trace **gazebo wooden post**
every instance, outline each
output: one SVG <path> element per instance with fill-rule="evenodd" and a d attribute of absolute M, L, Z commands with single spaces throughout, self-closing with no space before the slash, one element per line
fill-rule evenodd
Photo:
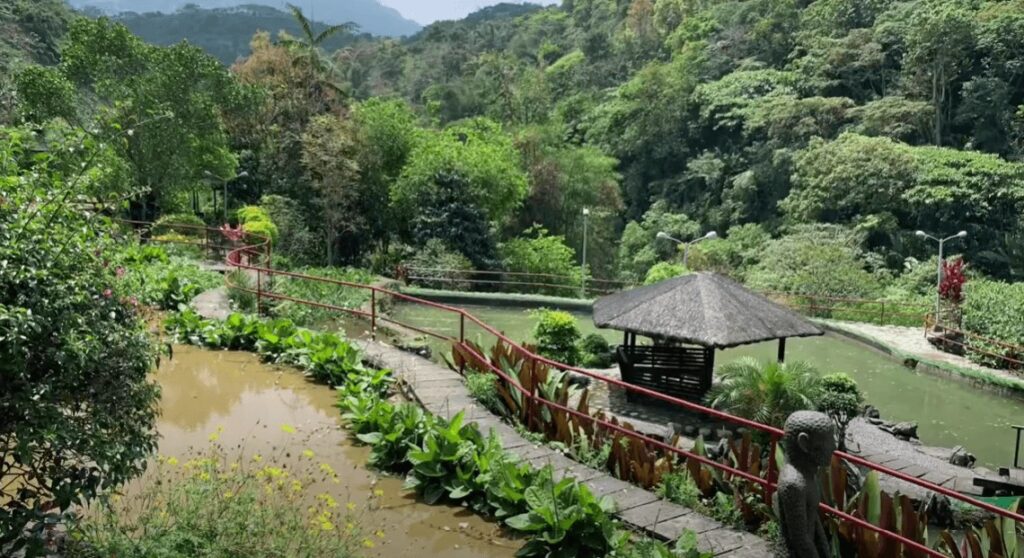
<path fill-rule="evenodd" d="M 705 347 L 705 376 L 703 380 L 703 388 L 705 392 L 711 388 L 713 381 L 713 375 L 716 350 L 712 347 Z"/>
<path fill-rule="evenodd" d="M 785 363 L 786 338 L 782 337 L 784 338 L 779 338 L 778 347 L 777 359 L 779 363 Z"/>

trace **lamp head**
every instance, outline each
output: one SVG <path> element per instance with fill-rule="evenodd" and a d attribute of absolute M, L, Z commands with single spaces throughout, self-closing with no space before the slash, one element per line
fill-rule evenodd
<path fill-rule="evenodd" d="M 961 230 L 961 231 L 957 233 L 956 237 L 960 238 L 964 238 L 968 235 L 967 231 L 963 230 Z"/>
<path fill-rule="evenodd" d="M 928 236 L 925 232 L 921 230 L 917 230 L 915 233 L 916 236 L 921 238 L 925 238 Z"/>
<path fill-rule="evenodd" d="M 670 235 L 663 231 L 657 233 L 656 238 L 661 239 L 671 239 Z"/>
<path fill-rule="evenodd" d="M 583 208 L 582 210 L 582 214 L 585 216 L 589 216 L 590 215 L 590 211 L 589 208 Z"/>
<path fill-rule="evenodd" d="M 714 239 L 718 237 L 717 232 L 715 231 L 711 231 L 706 234 L 704 238 L 709 239 Z"/>
<path fill-rule="evenodd" d="M 236 175 L 236 179 L 240 178 L 244 178 L 249 177 L 249 173 L 246 171 L 242 171 L 242 172 Z"/>

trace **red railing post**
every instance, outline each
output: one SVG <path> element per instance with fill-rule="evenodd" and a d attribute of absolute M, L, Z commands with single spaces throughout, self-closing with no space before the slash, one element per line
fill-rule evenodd
<path fill-rule="evenodd" d="M 375 288 L 371 288 L 371 338 L 376 341 L 376 315 L 377 317 L 376 308 L 377 307 L 376 300 L 376 294 L 377 290 Z"/>
<path fill-rule="evenodd" d="M 465 345 L 465 312 L 459 312 L 460 324 L 459 339 L 460 347 Z M 460 359 L 460 374 L 464 376 L 464 369 L 465 359 Z"/>
<path fill-rule="evenodd" d="M 262 280 L 260 267 L 256 269 L 257 277 L 257 315 L 262 315 Z"/>
<path fill-rule="evenodd" d="M 764 493 L 766 506 L 772 506 L 772 497 L 776 483 L 777 471 L 776 457 L 777 453 L 778 435 L 773 433 L 770 437 L 767 473 L 767 482 Z"/>

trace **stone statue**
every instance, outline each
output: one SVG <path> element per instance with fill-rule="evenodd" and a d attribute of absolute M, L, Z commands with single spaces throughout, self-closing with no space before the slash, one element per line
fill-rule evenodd
<path fill-rule="evenodd" d="M 808 411 L 798 411 L 789 416 L 784 427 L 785 434 L 782 440 L 786 461 L 779 478 L 776 504 L 783 540 L 791 558 L 832 558 L 831 547 L 818 510 L 821 499 L 820 468 L 829 465 L 836 446 L 833 421 L 823 413 Z"/>

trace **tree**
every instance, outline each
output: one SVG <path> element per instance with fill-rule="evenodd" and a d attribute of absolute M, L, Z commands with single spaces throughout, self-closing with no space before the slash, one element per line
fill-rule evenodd
<path fill-rule="evenodd" d="M 415 215 L 417 206 L 432 198 L 439 186 L 435 178 L 441 174 L 458 175 L 466 182 L 465 202 L 480 207 L 491 222 L 502 223 L 510 217 L 526 195 L 528 185 L 525 174 L 519 166 L 518 156 L 510 138 L 496 122 L 480 118 L 436 132 L 427 132 L 418 139 L 409 156 L 409 160 L 392 190 L 392 200 L 401 215 L 407 219 Z"/>
<path fill-rule="evenodd" d="M 421 199 L 420 206 L 410 222 L 413 243 L 418 246 L 424 246 L 432 240 L 440 241 L 448 248 L 467 257 L 478 269 L 493 269 L 497 263 L 497 250 L 491 226 L 484 210 L 470 201 L 470 183 L 461 174 L 439 171 L 427 196 Z"/>
<path fill-rule="evenodd" d="M 797 411 L 816 409 L 821 390 L 821 381 L 815 369 L 803 362 L 762 363 L 751 357 L 746 357 L 721 365 L 716 372 L 720 382 L 712 387 L 705 398 L 706 403 L 713 408 L 776 427 L 781 428 L 790 414 Z"/>
<path fill-rule="evenodd" d="M 924 0 L 916 3 L 906 39 L 907 53 L 905 59 L 905 71 L 913 77 L 914 86 L 923 91 L 927 91 L 934 109 L 933 142 L 937 147 L 943 144 L 946 123 L 950 117 L 952 102 L 952 88 L 970 62 L 971 51 L 974 47 L 975 35 L 972 15 L 961 1 L 933 1 Z"/>
<path fill-rule="evenodd" d="M 148 189 L 147 196 L 134 204 L 134 215 L 140 218 L 152 217 L 155 209 L 172 211 L 183 205 L 188 193 L 202 183 L 206 172 L 219 176 L 233 176 L 238 162 L 229 149 L 221 116 L 240 107 L 243 97 L 230 75 L 216 60 L 196 48 L 183 43 L 165 48 L 146 46 L 122 25 L 105 19 L 94 20 L 81 18 L 72 23 L 63 50 L 59 70 L 63 78 L 100 102 L 97 125 L 109 131 L 127 131 L 115 144 L 131 167 L 136 183 Z M 52 115 L 53 98 L 46 89 L 25 87 L 22 104 L 27 114 L 43 117 Z M 89 120 L 91 116 L 79 105 L 78 119 Z"/>
<path fill-rule="evenodd" d="M 539 276 L 527 280 L 545 283 L 566 285 L 564 287 L 538 287 L 537 292 L 566 296 L 575 293 L 582 285 L 583 276 L 574 251 L 566 245 L 563 237 L 548 235 L 548 231 L 540 227 L 534 227 L 525 231 L 522 236 L 508 241 L 501 246 L 501 253 L 504 263 L 504 268 L 511 272 L 535 274 Z"/>
<path fill-rule="evenodd" d="M 147 380 L 156 356 L 139 313 L 120 292 L 116 275 L 103 254 L 111 243 L 109 232 L 98 217 L 79 211 L 75 203 L 88 201 L 99 207 L 117 207 L 130 192 L 123 183 L 111 189 L 99 189 L 87 176 L 103 170 L 106 146 L 82 133 L 66 144 L 62 136 L 36 137 L 29 130 L 0 129 L 0 259 L 7 263 L 0 267 L 0 410 L 0 484 L 6 496 L 0 506 L 0 554 L 44 556 L 44 529 L 67 518 L 68 512 L 143 472 L 146 459 L 156 447 L 155 419 L 158 388 Z M 72 147 L 85 152 L 86 164 L 62 162 Z"/>
<path fill-rule="evenodd" d="M 329 89 L 335 94 L 345 96 L 343 88 L 334 81 L 337 71 L 330 59 L 323 55 L 322 47 L 326 41 L 337 35 L 349 33 L 355 29 L 356 25 L 352 22 L 330 26 L 318 33 L 314 29 L 314 25 L 303 13 L 301 9 L 289 3 L 288 8 L 300 28 L 302 36 L 296 39 L 286 36 L 282 38 L 281 44 L 286 47 L 295 50 L 297 54 L 296 61 L 301 63 L 307 70 L 308 86 L 312 88 L 316 97 L 324 95 L 321 89 Z"/>
<path fill-rule="evenodd" d="M 678 254 L 678 247 L 676 243 L 668 240 L 657 239 L 658 232 L 662 232 L 681 240 L 689 240 L 699 235 L 699 225 L 684 214 L 672 213 L 665 201 L 659 201 L 653 205 L 640 222 L 631 222 L 626 225 L 620 242 L 619 251 L 620 271 L 626 277 L 636 280 L 646 276 L 648 269 L 660 261 L 668 261 Z"/>
<path fill-rule="evenodd" d="M 332 115 L 324 115 L 313 118 L 302 139 L 302 162 L 310 174 L 324 219 L 325 254 L 328 265 L 334 265 L 337 259 L 342 238 L 358 242 L 366 233 L 368 213 L 374 208 L 364 207 L 365 198 L 359 185 L 360 170 L 357 162 L 354 132 L 350 123 Z M 353 250 L 352 246 L 344 246 L 344 250 Z"/>

